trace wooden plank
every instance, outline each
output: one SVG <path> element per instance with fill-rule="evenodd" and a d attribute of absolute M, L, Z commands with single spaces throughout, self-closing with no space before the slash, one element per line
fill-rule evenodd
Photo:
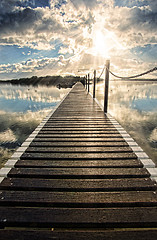
<path fill-rule="evenodd" d="M 108 134 L 110 133 L 106 134 L 80 134 L 82 133 L 78 134 L 64 134 L 64 137 L 63 134 L 52 134 L 54 135 L 48 134 L 40 134 L 40 133 L 35 137 L 38 138 L 63 138 L 61 139 L 66 138 L 64 139 L 69 138 L 82 138 L 80 139 L 85 138 L 91 138 L 89 139 L 95 138 L 95 139 L 99 138 L 103 138 L 107 139 L 106 138 L 110 139 L 111 137 L 111 139 L 116 138 L 122 138 L 121 134 L 118 133 L 114 134 Z"/>
<path fill-rule="evenodd" d="M 73 146 L 65 147 L 47 147 L 41 146 L 39 147 L 28 147 L 26 151 L 24 152 L 29 153 L 63 153 L 97 153 L 95 154 L 100 153 L 131 153 L 133 152 L 131 148 L 127 146 L 125 147 L 115 147 L 117 146 L 109 147 L 77 147 Z"/>
<path fill-rule="evenodd" d="M 55 112 L 54 115 L 56 117 L 62 117 L 60 116 L 71 117 L 69 116 L 74 117 L 79 117 L 83 115 L 84 116 L 88 117 L 89 115 L 89 117 L 93 116 L 94 117 L 96 113 L 98 116 L 102 116 L 103 118 L 103 113 L 98 113 L 92 112 L 94 113 L 88 112 L 82 112 L 70 113 L 72 114 L 65 112 L 64 114 L 63 112 L 61 113 L 57 112 L 59 113 Z"/>
<path fill-rule="evenodd" d="M 119 136 L 118 134 L 118 137 L 109 137 L 109 136 L 104 138 L 98 137 L 86 137 L 86 136 L 82 138 L 83 137 L 70 137 L 70 136 L 62 138 L 64 137 L 62 136 L 57 137 L 49 136 L 44 138 L 42 137 L 36 136 L 33 140 L 33 142 L 61 142 L 65 141 L 63 142 L 85 142 L 85 141 L 89 143 L 90 142 L 104 142 L 102 143 L 107 142 L 125 142 L 125 141 L 120 134 Z"/>
<path fill-rule="evenodd" d="M 83 191 L 88 191 L 96 192 L 100 191 L 104 192 L 111 191 L 142 191 L 146 190 L 146 191 L 150 190 L 155 191 L 157 188 L 157 184 L 149 178 L 140 178 L 108 179 L 53 179 L 47 179 L 25 178 L 5 178 L 2 182 L 0 186 L 1 189 L 10 190 L 15 190 L 47 191 L 78 191 L 76 192 Z"/>
<path fill-rule="evenodd" d="M 111 126 L 113 125 L 100 126 L 102 125 L 98 126 L 94 125 L 89 126 L 71 125 L 58 125 L 56 126 L 54 125 L 47 124 L 41 129 L 45 131 L 58 130 L 64 130 L 69 131 L 73 130 L 71 131 L 75 130 L 78 131 L 76 130 L 80 131 L 97 130 L 97 129 L 101 131 L 106 131 L 106 129 L 109 130 L 115 130 L 115 127 Z"/>
<path fill-rule="evenodd" d="M 102 122 L 106 121 L 111 122 L 109 118 L 105 115 L 101 116 L 102 117 L 98 116 L 85 116 L 87 117 L 83 116 L 78 116 L 80 117 L 75 116 L 71 117 L 73 116 L 67 116 L 69 117 L 65 116 L 55 117 L 53 114 L 49 119 L 49 121 L 65 121 L 63 122 L 68 121 L 68 122 L 71 121 L 95 121 L 93 122 L 97 121 Z"/>
<path fill-rule="evenodd" d="M 103 168 L 99 167 L 101 168 L 89 168 L 91 169 L 83 168 L 33 168 L 12 168 L 8 174 L 8 177 L 28 177 L 47 178 L 98 178 L 103 178 L 101 179 L 110 178 L 132 178 L 141 177 L 141 178 L 150 176 L 149 172 L 146 169 L 142 168 Z"/>
<path fill-rule="evenodd" d="M 63 131 L 50 131 L 52 132 L 48 131 L 47 132 L 45 131 L 40 131 L 38 134 L 39 137 L 44 136 L 42 137 L 47 137 L 49 135 L 66 137 L 67 136 L 71 136 L 73 137 L 78 136 L 80 137 L 85 136 L 89 137 L 87 136 L 93 137 L 91 136 L 100 137 L 106 137 L 108 134 L 111 138 L 111 135 L 119 136 L 121 134 L 116 130 L 114 131 L 106 131 L 108 132 L 102 131 L 104 132 L 100 131 L 77 131 L 79 132 L 73 131 L 69 132 Z"/>
<path fill-rule="evenodd" d="M 56 160 L 58 161 L 52 160 L 19 160 L 15 165 L 16 168 L 21 167 L 27 167 L 29 168 L 34 167 L 38 168 L 37 167 L 43 168 L 42 167 L 46 168 L 47 167 L 51 168 L 62 167 L 66 168 L 73 167 L 86 167 L 90 168 L 92 167 L 96 168 L 100 167 L 105 168 L 109 167 L 112 168 L 120 167 L 129 168 L 127 167 L 138 168 L 143 167 L 143 165 L 140 160 L 134 159 L 125 160 L 127 159 L 123 160 L 98 160 L 94 161 L 90 160 Z"/>
<path fill-rule="evenodd" d="M 75 112 L 70 112 L 72 113 L 65 111 L 66 112 L 62 112 L 56 111 L 53 115 L 53 116 L 58 117 L 63 116 L 61 117 L 65 116 L 66 117 L 70 116 L 74 117 L 72 116 L 77 117 L 77 116 L 79 117 L 83 115 L 84 116 L 88 116 L 86 117 L 90 116 L 89 117 L 93 116 L 94 117 L 97 113 L 98 118 L 100 115 L 100 117 L 102 116 L 103 118 L 104 114 L 105 113 L 95 111 L 95 112 L 82 111 L 78 112 L 79 111 Z"/>
<path fill-rule="evenodd" d="M 96 112 L 98 113 L 102 113 L 102 110 L 98 107 L 95 106 L 95 107 L 89 105 L 84 107 L 82 106 L 76 108 L 78 109 L 73 109 L 73 108 L 72 104 L 71 107 L 69 104 L 69 107 L 65 106 L 59 107 L 56 111 L 56 112 L 61 113 L 65 113 L 65 112 L 69 113 L 73 113 L 71 114 L 80 112 L 83 113 L 81 112 L 90 113 Z"/>
<path fill-rule="evenodd" d="M 126 152 L 128 153 L 52 153 L 24 153 L 21 157 L 21 159 L 34 159 L 38 160 L 39 159 L 46 159 L 44 160 L 52 159 L 50 160 L 57 159 L 82 159 L 80 160 L 87 159 L 93 159 L 91 160 L 98 159 L 131 159 L 135 159 L 138 157 L 134 154 L 136 153 L 130 153 Z"/>
<path fill-rule="evenodd" d="M 72 146 L 87 147 L 113 147 L 111 146 L 116 147 L 114 146 L 121 147 L 128 146 L 128 144 L 127 143 L 123 141 L 124 142 L 117 142 L 119 141 L 114 142 L 110 142 L 106 141 L 107 142 L 98 141 L 100 142 L 93 141 L 91 140 L 90 142 L 84 141 L 66 141 L 54 142 L 56 141 L 50 142 L 52 141 L 46 142 L 45 143 L 44 139 L 41 139 L 44 141 L 39 142 L 39 141 L 37 142 L 35 138 L 35 141 L 31 142 L 30 147 L 42 147 L 40 146 L 49 147 L 68 147 Z"/>
<path fill-rule="evenodd" d="M 112 128 L 114 125 L 111 123 L 104 123 L 106 124 L 99 123 L 95 122 L 97 123 L 90 123 L 76 122 L 68 123 L 70 122 L 66 123 L 65 122 L 57 123 L 59 122 L 54 122 L 46 121 L 48 122 L 44 125 L 43 129 L 46 128 L 72 128 L 70 129 L 77 128 L 102 128 L 106 129 L 104 128 Z"/>
<path fill-rule="evenodd" d="M 109 228 L 130 227 L 134 228 L 143 227 L 157 227 L 157 207 L 140 207 L 118 208 L 92 208 L 88 209 L 84 208 L 79 208 L 75 209 L 69 208 L 42 208 L 34 207 L 28 208 L 16 207 L 0 207 L 0 220 L 1 226 L 25 226 L 44 227 L 48 227 L 53 228 L 57 227 L 62 228 L 84 227 L 97 228 L 103 227 L 104 228 Z"/>
<path fill-rule="evenodd" d="M 90 116 L 92 117 L 83 117 L 85 116 L 77 117 L 64 117 L 66 116 L 62 117 L 62 115 L 60 118 L 56 117 L 53 115 L 47 120 L 50 121 L 59 121 L 57 120 L 65 122 L 66 121 L 92 121 L 96 122 L 94 121 L 105 122 L 111 122 L 111 120 L 107 117 L 109 116 L 105 115 L 103 117 L 93 116 L 95 117 Z"/>
<path fill-rule="evenodd" d="M 52 127 L 54 128 L 43 127 L 40 132 L 45 133 L 49 132 L 51 133 L 55 132 L 54 133 L 58 132 L 57 133 L 63 132 L 64 134 L 64 132 L 67 133 L 74 133 L 74 132 L 78 133 L 76 132 L 80 133 L 78 132 L 83 133 L 96 133 L 94 132 L 100 133 L 98 132 L 107 133 L 105 132 L 113 133 L 113 132 L 117 133 L 119 131 L 114 127 L 107 128 L 109 127 L 103 128 L 96 127 L 90 128 L 91 127 L 81 128 L 83 127 L 79 128 L 78 127 L 76 128 L 77 127 L 73 128 L 67 128 L 61 127 L 63 128 L 58 128 Z"/>
<path fill-rule="evenodd" d="M 84 124 L 88 126 L 88 125 L 105 126 L 111 126 L 114 124 L 108 119 L 102 118 L 101 120 L 97 118 L 98 119 L 89 119 L 83 118 L 85 119 L 81 118 L 81 119 L 76 118 L 78 119 L 72 118 L 68 118 L 62 119 L 64 118 L 57 118 L 51 117 L 47 120 L 46 124 L 48 125 L 52 125 L 50 124 L 55 125 L 84 125 Z"/>
<path fill-rule="evenodd" d="M 78 207 L 107 207 L 138 207 L 136 206 L 142 207 L 146 207 L 157 206 L 157 197 L 156 192 L 152 191 L 134 191 L 112 192 L 56 192 L 34 191 L 10 191 L 4 190 L 0 195 L 0 200 L 1 206 L 38 206 L 43 207 L 41 206 L 62 207 L 71 207 L 69 208 Z"/>
<path fill-rule="evenodd" d="M 54 117 L 52 114 L 48 120 L 49 121 L 59 121 L 57 120 L 61 121 L 65 121 L 64 122 L 69 120 L 70 121 L 92 121 L 96 122 L 94 121 L 105 122 L 111 122 L 111 120 L 107 117 L 109 116 L 105 115 L 102 117 L 95 116 L 93 117 L 83 117 L 85 116 L 77 117 L 72 117 L 74 118 L 70 117 L 66 118 L 68 117 L 63 117 L 57 118 L 59 117 Z"/>
<path fill-rule="evenodd" d="M 66 134 L 68 135 L 69 134 L 73 136 L 74 135 L 84 134 L 84 135 L 88 134 L 86 135 L 91 134 L 97 134 L 99 135 L 104 134 L 108 135 L 107 134 L 111 135 L 114 134 L 121 134 L 117 131 L 119 130 L 103 131 L 105 130 L 101 131 L 97 130 L 87 131 L 74 131 L 58 130 L 60 131 L 56 130 L 47 131 L 43 130 L 39 130 L 41 131 L 37 134 L 41 135 L 39 134 L 45 135 L 43 134 L 47 135 L 52 134 L 50 135 L 60 134 L 58 135 L 62 134 L 64 136 Z"/>
<path fill-rule="evenodd" d="M 100 231 L 92 230 L 77 230 L 73 231 L 63 230 L 58 230 L 58 232 L 57 229 L 53 231 L 49 230 L 21 230 L 23 231 L 17 230 L 0 230 L 0 239 L 7 240 L 17 240 L 15 239 L 22 240 L 29 240 L 27 239 L 36 240 L 50 240 L 54 239 L 59 240 L 73 240 L 71 239 L 79 240 L 84 240 L 88 239 L 93 240 L 105 240 L 103 239 L 111 240 L 115 239 L 116 240 L 130 240 L 128 239 L 135 240 L 153 240 L 157 239 L 157 230 L 148 229 L 144 229 L 141 231 L 140 229 L 132 230 L 127 229 L 119 230 L 98 230 Z"/>

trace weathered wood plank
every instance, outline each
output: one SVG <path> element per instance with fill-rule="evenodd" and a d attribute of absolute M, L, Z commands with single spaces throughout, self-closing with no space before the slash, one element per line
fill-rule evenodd
<path fill-rule="evenodd" d="M 132 178 L 141 177 L 141 178 L 150 176 L 149 172 L 146 169 L 142 168 L 103 168 L 98 168 L 49 168 L 14 168 L 8 173 L 8 177 L 26 177 L 55 178 L 104 178 L 102 179 L 109 178 Z"/>
<path fill-rule="evenodd" d="M 110 119 L 105 115 L 103 117 L 93 116 L 95 117 L 90 116 L 92 117 L 83 117 L 85 116 L 77 117 L 63 117 L 61 116 L 60 118 L 56 117 L 53 115 L 49 118 L 48 122 L 49 121 L 56 121 L 54 122 L 61 121 L 66 122 L 66 121 L 70 122 L 69 121 L 75 122 L 73 121 L 84 121 L 82 122 L 87 121 L 89 122 L 90 121 L 96 122 L 94 121 L 105 122 L 109 122 L 111 123 Z"/>
<path fill-rule="evenodd" d="M 109 167 L 112 168 L 121 167 L 128 168 L 128 167 L 135 168 L 139 167 L 137 168 L 143 167 L 143 165 L 140 160 L 134 159 L 125 160 L 97 160 L 96 161 L 90 160 L 67 160 L 56 160 L 58 161 L 50 160 L 19 160 L 15 165 L 15 167 L 31 167 L 40 167 L 40 168 L 44 167 L 44 168 L 48 167 L 52 168 L 61 167 L 67 168 L 72 167 L 85 167 L 89 168 L 93 167 L 96 168 L 100 167 L 105 168 Z"/>
<path fill-rule="evenodd" d="M 98 141 L 100 142 L 92 141 L 92 140 L 88 142 L 86 141 L 65 141 L 55 142 L 48 141 L 50 142 L 45 142 L 43 138 L 42 140 L 44 141 L 40 142 L 37 142 L 35 138 L 35 141 L 31 142 L 30 147 L 43 147 L 41 146 L 48 147 L 79 147 L 110 147 L 127 147 L 128 145 L 127 143 L 123 141 L 121 142 L 117 141 L 112 142 L 106 141 L 107 142 Z"/>
<path fill-rule="evenodd" d="M 0 195 L 0 200 L 1 206 L 38 206 L 43 207 L 41 206 L 64 207 L 71 207 L 69 208 L 78 207 L 131 207 L 135 207 L 139 206 L 142 207 L 146 207 L 157 206 L 157 197 L 156 192 L 150 191 L 140 191 L 106 192 L 56 192 L 34 191 L 10 191 L 4 190 Z"/>
<path fill-rule="evenodd" d="M 117 146 L 109 147 L 76 147 L 74 146 L 70 147 L 70 145 L 67 149 L 67 147 L 47 147 L 42 146 L 38 147 L 28 147 L 26 151 L 24 152 L 29 153 L 27 152 L 32 153 L 58 153 L 56 152 L 61 153 L 83 153 L 81 152 L 86 153 L 129 153 L 133 152 L 131 148 L 127 146 L 125 147 L 115 147 Z"/>
<path fill-rule="evenodd" d="M 41 133 L 45 133 L 50 132 L 51 134 L 53 133 L 57 133 L 55 132 L 60 133 L 60 132 L 71 133 L 75 133 L 73 132 L 80 133 L 100 133 L 98 132 L 107 133 L 105 132 L 113 133 L 115 132 L 116 133 L 119 131 L 114 128 L 116 127 L 112 127 L 108 128 L 109 127 L 103 128 L 96 127 L 90 128 L 81 128 L 83 127 L 79 128 L 63 128 L 65 127 L 60 128 L 50 127 L 52 128 L 47 127 L 43 127 L 40 132 Z"/>
<path fill-rule="evenodd" d="M 82 159 L 80 160 L 87 159 L 93 159 L 91 160 L 98 159 L 132 159 L 136 159 L 137 157 L 134 153 L 126 152 L 128 153 L 123 153 L 117 152 L 119 153 L 114 152 L 116 153 L 52 153 L 24 153 L 21 157 L 21 159 L 46 159 L 44 160 L 49 159 Z"/>
<path fill-rule="evenodd" d="M 76 192 L 83 191 L 89 191 L 96 192 L 100 191 L 104 192 L 111 191 L 144 191 L 144 190 L 148 191 L 152 190 L 152 191 L 157 189 L 157 183 L 153 181 L 149 178 L 140 178 L 108 179 L 53 179 L 46 179 L 26 178 L 5 178 L 2 182 L 0 188 L 8 190 L 7 189 L 11 190 L 18 189 L 16 190 L 47 191 L 78 191 Z"/>
<path fill-rule="evenodd" d="M 100 113 L 95 112 L 97 113 L 92 112 L 94 113 L 90 112 L 78 112 L 74 113 L 62 112 L 58 113 L 60 112 L 55 112 L 54 115 L 56 117 L 64 116 L 69 117 L 69 116 L 73 117 L 74 115 L 74 117 L 78 116 L 78 117 L 83 115 L 86 116 L 95 116 L 96 113 L 97 115 L 98 116 L 102 116 L 103 118 L 104 114 L 105 113 L 99 112 Z"/>
<path fill-rule="evenodd" d="M 45 138 L 50 137 L 54 136 L 52 137 L 66 137 L 64 138 L 71 137 L 77 137 L 82 138 L 87 137 L 91 138 L 92 137 L 98 138 L 96 137 L 120 137 L 121 135 L 121 134 L 117 132 L 119 131 L 116 131 L 112 132 L 94 132 L 96 133 L 88 132 L 72 132 L 74 133 L 63 132 L 59 133 L 55 132 L 52 134 L 48 132 L 46 133 L 39 132 L 38 135 L 39 138 L 43 137 Z"/>
<path fill-rule="evenodd" d="M 49 122 L 49 121 L 44 125 L 43 129 L 48 128 L 57 128 L 55 129 L 62 128 L 67 128 L 71 129 L 76 128 L 83 128 L 81 129 L 88 128 L 98 128 L 96 127 L 101 128 L 113 128 L 114 125 L 110 123 L 103 124 L 101 123 L 97 123 L 97 121 L 94 123 L 90 123 L 90 121 L 87 125 L 87 123 L 80 122 L 82 123 L 78 122 L 67 123 L 61 122 L 62 123 L 54 122 Z"/>
<path fill-rule="evenodd" d="M 98 126 L 101 125 L 110 126 L 114 124 L 108 119 L 102 118 L 101 119 L 97 118 L 93 119 L 87 118 L 89 119 L 85 118 L 80 118 L 82 119 L 76 118 L 57 118 L 51 117 L 47 120 L 46 124 L 51 125 L 49 124 L 56 125 L 80 125 L 78 124 L 82 125 L 84 124 L 88 126 L 89 125 L 94 125 Z"/>
<path fill-rule="evenodd" d="M 55 228 L 56 227 L 65 228 L 80 227 L 87 227 L 94 228 L 92 227 L 101 228 L 99 227 L 108 228 L 130 227 L 134 228 L 143 227 L 157 227 L 157 207 L 141 207 L 119 208 L 95 208 L 91 209 L 81 208 L 74 209 L 68 208 L 34 208 L 6 207 L 8 208 L 0 207 L 0 220 L 1 226 L 24 226 L 45 227 Z"/>
<path fill-rule="evenodd" d="M 51 136 L 45 137 L 46 138 L 37 136 L 33 139 L 33 142 L 38 142 L 42 141 L 47 142 L 64 142 L 62 141 L 67 142 L 84 142 L 86 141 L 87 143 L 92 142 L 115 142 L 113 141 L 118 142 L 125 142 L 124 137 L 123 139 L 121 135 L 118 135 L 118 137 L 113 137 L 115 136 L 109 137 L 109 136 L 104 138 L 100 137 L 91 137 L 87 136 L 86 138 L 86 136 L 82 137 L 77 136 L 73 137 L 69 136 L 68 137 L 64 137 L 60 135 L 59 137 L 55 136 L 56 137 Z"/>
<path fill-rule="evenodd" d="M 54 239 L 59 240 L 73 240 L 71 239 L 80 240 L 84 240 L 88 239 L 93 240 L 114 240 L 112 239 L 119 240 L 149 240 L 153 240 L 157 239 L 157 230 L 147 229 L 149 230 L 143 229 L 141 232 L 141 229 L 132 230 L 126 229 L 121 230 L 117 229 L 113 230 L 98 230 L 100 231 L 92 230 L 79 230 L 79 229 L 74 231 L 66 230 L 67 231 L 54 229 L 54 231 L 49 230 L 21 230 L 23 231 L 17 230 L 0 230 L 0 238 L 4 240 L 17 240 L 15 239 L 22 240 L 29 240 L 27 239 L 36 240 L 50 240 Z"/>

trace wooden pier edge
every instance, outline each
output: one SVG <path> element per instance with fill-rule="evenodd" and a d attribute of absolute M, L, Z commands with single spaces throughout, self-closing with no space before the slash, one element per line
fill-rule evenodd
<path fill-rule="evenodd" d="M 102 239 L 131 240 L 155 240 L 157 237 L 157 169 L 153 162 L 124 129 L 111 115 L 102 111 L 96 98 L 93 99 L 90 93 L 84 89 L 81 83 L 77 83 L 67 94 L 59 104 L 41 123 L 11 157 L 0 171 L 0 200 L 1 204 L 0 209 L 0 239 L 7 240 L 13 239 L 18 240 L 27 240 L 72 239 L 78 240 L 88 238 L 92 240 Z"/>

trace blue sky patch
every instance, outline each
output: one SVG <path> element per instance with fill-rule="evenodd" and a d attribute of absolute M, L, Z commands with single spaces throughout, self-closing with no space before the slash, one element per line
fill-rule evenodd
<path fill-rule="evenodd" d="M 116 5 L 114 6 L 122 7 L 126 7 L 131 8 L 136 6 L 139 7 L 143 6 L 148 5 L 148 1 L 146 0 L 142 1 L 140 0 L 129 1 L 131 0 L 126 0 L 118 1 L 120 0 L 115 0 L 114 4 Z"/>
<path fill-rule="evenodd" d="M 157 61 L 157 44 L 148 44 L 144 46 L 139 46 L 132 49 L 131 52 L 139 58 L 144 61 L 155 62 Z"/>
<path fill-rule="evenodd" d="M 55 8 L 60 9 L 62 6 L 63 5 L 67 4 L 67 1 L 65 0 L 58 0 L 58 3 L 55 4 Z"/>
<path fill-rule="evenodd" d="M 18 2 L 18 4 L 16 5 L 23 7 L 28 7 L 28 6 L 32 8 L 41 7 L 50 7 L 50 5 L 49 0 L 26 0 L 22 2 Z"/>
<path fill-rule="evenodd" d="M 62 42 L 60 40 L 56 40 L 49 43 L 53 45 L 56 48 L 52 49 L 39 50 L 35 49 L 26 47 L 20 48 L 16 45 L 12 45 L 0 46 L 0 64 L 10 64 L 26 61 L 31 58 L 33 59 L 40 58 L 52 58 L 57 57 L 61 54 L 58 53 L 62 45 L 63 46 L 64 46 Z M 34 48 L 36 45 L 38 44 L 34 44 Z"/>

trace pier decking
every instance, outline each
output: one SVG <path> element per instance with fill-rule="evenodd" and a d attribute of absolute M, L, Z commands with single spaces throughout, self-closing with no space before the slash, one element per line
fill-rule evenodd
<path fill-rule="evenodd" d="M 32 240 L 69 239 L 73 240 L 84 239 L 94 240 L 108 239 L 123 240 L 132 239 L 153 240 L 157 239 L 157 185 L 156 181 L 157 171 L 154 164 L 142 150 L 117 122 L 109 115 L 105 115 L 97 103 L 86 91 L 81 83 L 77 83 L 55 111 L 47 117 L 18 150 L 0 171 L 1 179 L 0 206 L 0 239 Z"/>

